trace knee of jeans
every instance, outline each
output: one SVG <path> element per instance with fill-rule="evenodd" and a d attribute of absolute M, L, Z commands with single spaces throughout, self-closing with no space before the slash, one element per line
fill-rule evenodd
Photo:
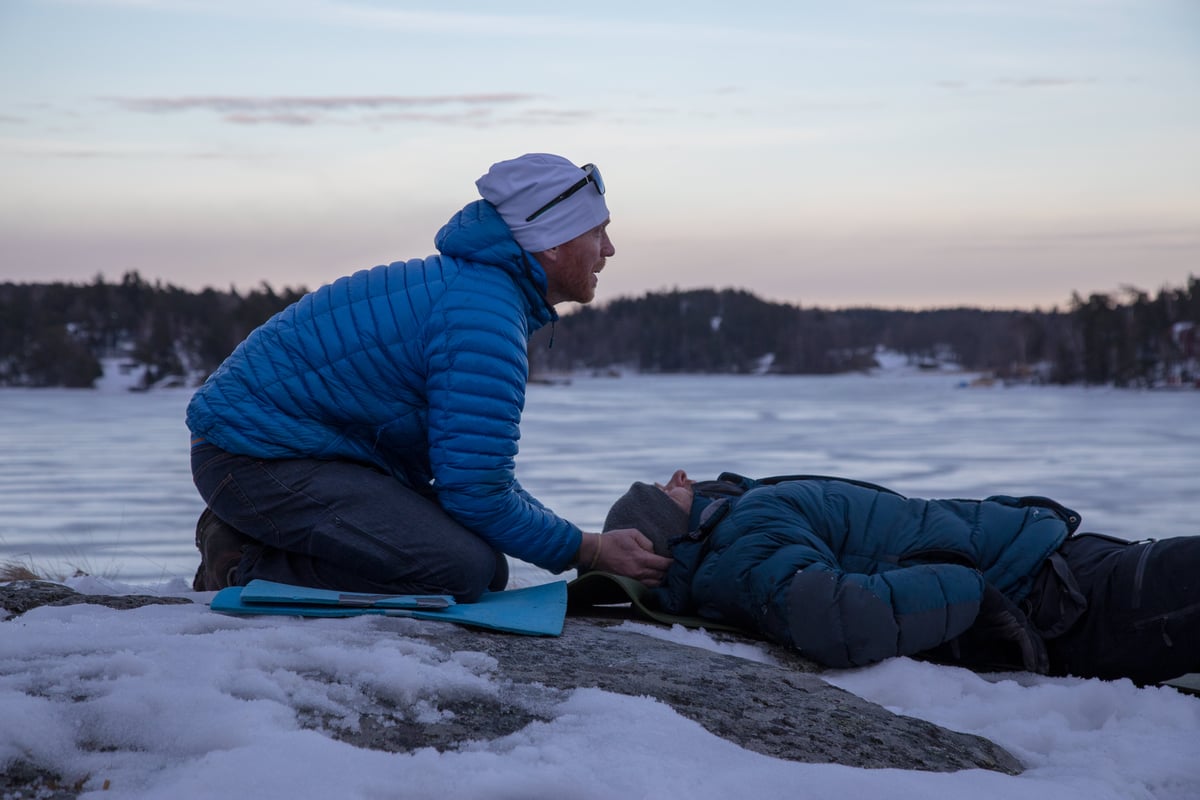
<path fill-rule="evenodd" d="M 483 558 L 475 559 L 464 565 L 461 575 L 462 585 L 451 592 L 457 601 L 467 603 L 477 601 L 486 591 L 501 591 L 508 583 L 508 566 L 506 557 L 497 551 L 490 551 L 489 555 Z"/>

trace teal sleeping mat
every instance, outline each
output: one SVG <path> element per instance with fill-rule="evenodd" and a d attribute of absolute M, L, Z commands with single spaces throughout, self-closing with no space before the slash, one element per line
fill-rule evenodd
<path fill-rule="evenodd" d="M 558 636 L 562 631 L 567 605 L 566 583 L 561 581 L 499 592 L 487 592 L 474 603 L 456 603 L 451 597 L 436 595 L 391 595 L 332 591 L 256 580 L 243 587 L 229 587 L 218 592 L 210 603 L 211 610 L 232 615 L 272 615 L 333 618 L 366 615 L 394 616 L 447 622 L 479 628 L 529 635 Z"/>

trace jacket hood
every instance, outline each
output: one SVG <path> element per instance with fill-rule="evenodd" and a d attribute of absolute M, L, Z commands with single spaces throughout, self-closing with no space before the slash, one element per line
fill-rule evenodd
<path fill-rule="evenodd" d="M 547 322 L 557 320 L 558 314 L 544 299 L 548 288 L 547 276 L 541 264 L 515 241 L 510 229 L 494 206 L 489 201 L 480 200 L 470 203 L 454 214 L 435 236 L 435 246 L 443 256 L 474 263 L 496 266 L 508 272 L 524 290 L 533 319 L 539 327 Z"/>

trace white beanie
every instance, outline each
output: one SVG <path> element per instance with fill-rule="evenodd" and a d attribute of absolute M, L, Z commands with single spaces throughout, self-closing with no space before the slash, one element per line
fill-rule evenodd
<path fill-rule="evenodd" d="M 527 251 L 536 253 L 545 251 L 562 244 L 604 223 L 610 217 L 604 197 L 596 187 L 586 185 L 531 220 L 526 219 L 586 176 L 584 171 L 561 156 L 542 153 L 532 153 L 494 164 L 476 183 L 482 197 L 494 205 L 512 232 L 517 243 Z"/>

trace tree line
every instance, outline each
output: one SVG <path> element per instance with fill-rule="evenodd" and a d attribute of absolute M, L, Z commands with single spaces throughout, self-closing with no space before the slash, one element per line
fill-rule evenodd
<path fill-rule="evenodd" d="M 1081 383 L 1136 387 L 1196 384 L 1200 377 L 1200 283 L 1192 276 L 1184 288 L 1162 288 L 1156 296 L 1130 287 L 1117 294 L 1074 295 L 1069 310 L 1004 311 L 961 308 L 916 311 L 857 308 L 831 310 L 768 302 L 739 290 L 702 290 L 661 292 L 580 309 L 534 335 L 530 367 L 544 373 L 607 369 L 615 365 L 641 372 L 828 374 L 872 368 L 879 348 L 901 353 L 917 364 L 953 364 L 969 371 L 989 373 L 1000 379 L 1062 384 Z"/>
<path fill-rule="evenodd" d="M 143 367 L 141 389 L 168 382 L 193 382 L 208 375 L 256 326 L 306 293 L 303 289 L 274 290 L 266 283 L 247 293 L 209 289 L 196 293 L 157 281 L 151 284 L 135 272 L 126 273 L 119 283 L 108 283 L 99 275 L 89 284 L 0 284 L 0 386 L 89 388 L 102 374 L 101 358 L 114 358 Z"/>
<path fill-rule="evenodd" d="M 1008 380 L 1136 386 L 1195 385 L 1200 378 L 1200 281 L 1191 276 L 1184 288 L 1163 288 L 1155 295 L 1131 287 L 1114 294 L 1074 295 L 1068 309 L 1013 311 L 975 309 L 895 310 L 876 308 L 823 309 L 768 301 L 742 290 L 672 290 L 581 307 L 531 336 L 529 352 L 532 375 L 619 369 L 661 373 L 830 374 L 872 368 L 879 348 L 901 353 L 918 364 L 949 364 Z M 133 271 L 114 284 L 98 275 L 91 283 L 0 284 L 0 386 L 91 387 L 102 374 L 101 359 L 116 358 L 141 368 L 142 388 L 171 383 L 195 384 L 212 371 L 255 327 L 305 294 L 304 288 L 272 289 L 266 282 L 250 292 L 206 290 L 195 292 L 146 280 Z"/>

